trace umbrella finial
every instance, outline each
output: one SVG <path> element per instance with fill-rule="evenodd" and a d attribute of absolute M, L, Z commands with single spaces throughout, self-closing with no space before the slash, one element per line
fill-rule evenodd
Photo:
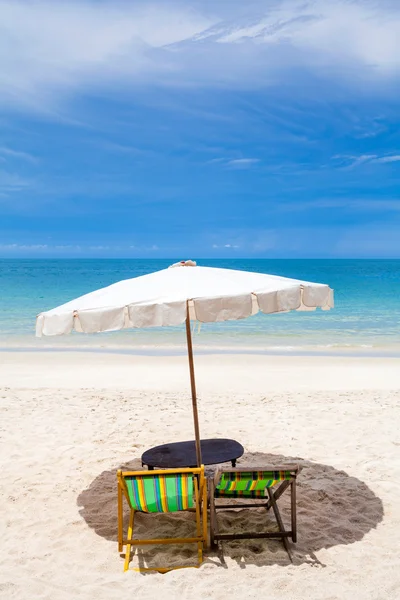
<path fill-rule="evenodd" d="M 197 264 L 195 261 L 191 260 L 185 260 L 187 261 L 182 260 L 182 261 L 173 264 L 168 268 L 182 267 L 189 266 L 193 267 L 198 265 Z"/>

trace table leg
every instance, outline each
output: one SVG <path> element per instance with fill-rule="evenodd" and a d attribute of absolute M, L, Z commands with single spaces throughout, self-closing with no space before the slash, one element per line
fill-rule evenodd
<path fill-rule="evenodd" d="M 231 460 L 231 463 L 233 468 L 236 467 L 236 459 L 232 459 L 234 460 Z"/>

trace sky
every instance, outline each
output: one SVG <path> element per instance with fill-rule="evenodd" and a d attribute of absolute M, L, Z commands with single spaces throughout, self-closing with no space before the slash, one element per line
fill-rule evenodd
<path fill-rule="evenodd" d="M 396 0 L 181 0 L 145 1 L 67 0 L 0 0 L 0 257 L 147 257 L 383 258 L 400 258 L 400 3 Z"/>

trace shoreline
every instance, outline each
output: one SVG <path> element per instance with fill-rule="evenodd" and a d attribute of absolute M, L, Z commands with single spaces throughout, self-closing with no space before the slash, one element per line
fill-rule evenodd
<path fill-rule="evenodd" d="M 393 358 L 400 358 L 400 348 L 395 349 L 384 348 L 380 349 L 366 348 L 352 348 L 320 349 L 295 347 L 287 348 L 254 348 L 244 347 L 230 348 L 215 346 L 194 346 L 194 354 L 200 356 L 223 355 L 232 356 L 249 355 L 275 357 L 294 357 L 355 358 L 374 358 L 378 359 Z M 131 356 L 166 357 L 183 356 L 187 354 L 186 346 L 143 346 L 137 347 L 115 346 L 106 347 L 90 346 L 53 346 L 49 347 L 27 346 L 11 346 L 0 346 L 0 354 L 11 353 L 19 353 L 46 354 L 51 353 L 64 354 L 78 353 L 85 354 L 105 354 Z"/>

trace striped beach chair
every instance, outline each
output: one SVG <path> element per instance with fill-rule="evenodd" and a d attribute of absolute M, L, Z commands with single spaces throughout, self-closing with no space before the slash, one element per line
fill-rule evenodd
<path fill-rule="evenodd" d="M 219 540 L 229 540 L 263 538 L 281 538 L 291 561 L 292 557 L 287 539 L 290 536 L 293 542 L 297 542 L 296 509 L 296 479 L 300 469 L 298 465 L 286 465 L 277 467 L 247 468 L 221 468 L 217 470 L 214 479 L 210 481 L 209 491 L 210 501 L 210 535 L 211 547 L 216 548 Z M 221 533 L 218 528 L 217 517 L 217 509 L 257 508 L 261 506 L 268 510 L 272 507 L 278 526 L 279 531 L 260 532 Z M 291 494 L 291 527 L 289 531 L 285 529 L 277 502 L 282 495 L 290 487 Z M 241 500 L 241 502 L 220 503 L 220 499 Z"/>
<path fill-rule="evenodd" d="M 198 551 L 198 567 L 203 561 L 203 550 L 206 546 L 207 540 L 207 488 L 204 473 L 204 466 L 197 468 L 190 468 L 162 470 L 136 471 L 126 471 L 118 470 L 117 474 L 118 486 L 118 544 L 119 552 L 123 552 L 123 546 L 126 546 L 124 570 L 128 570 L 131 557 L 131 547 L 136 546 L 154 544 L 173 544 L 196 543 Z M 196 514 L 196 535 L 184 538 L 174 538 L 138 539 L 133 537 L 134 520 L 136 512 L 155 513 L 164 513 L 175 512 L 185 510 L 194 510 Z M 127 537 L 124 539 L 123 526 L 123 499 L 124 497 L 130 509 L 130 513 Z M 138 570 L 156 570 L 160 572 L 166 572 L 176 567 L 140 569 Z"/>

